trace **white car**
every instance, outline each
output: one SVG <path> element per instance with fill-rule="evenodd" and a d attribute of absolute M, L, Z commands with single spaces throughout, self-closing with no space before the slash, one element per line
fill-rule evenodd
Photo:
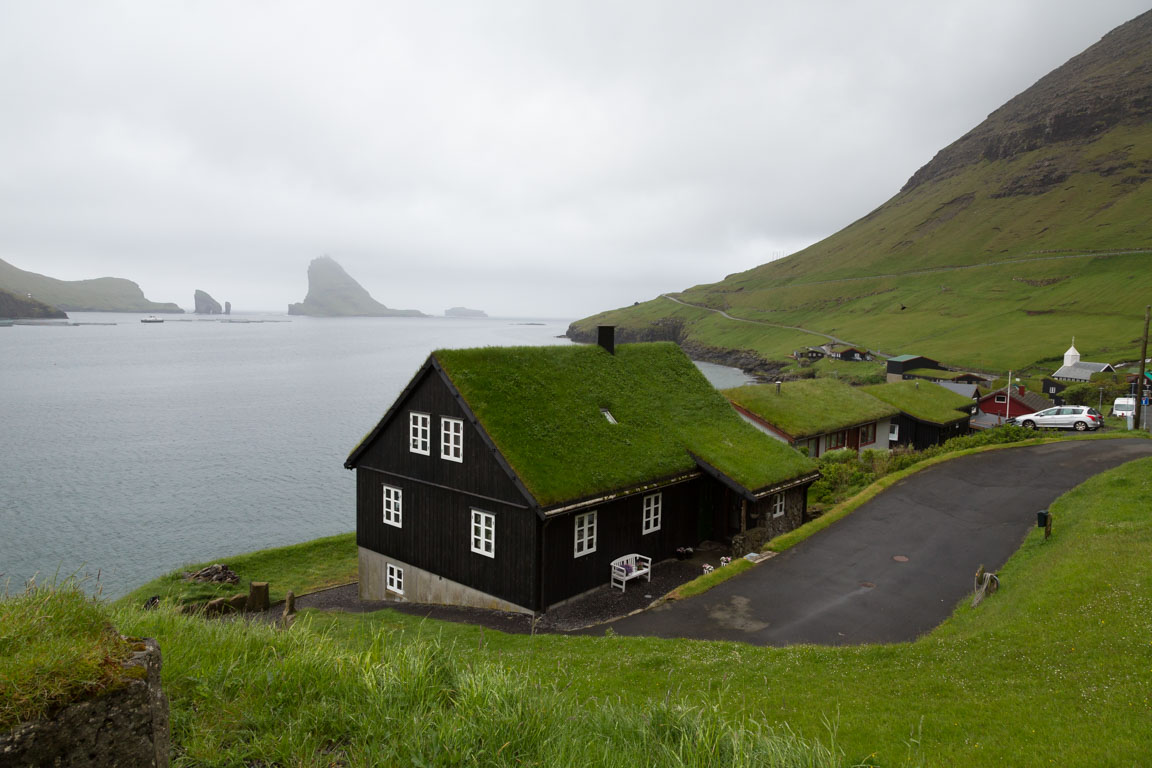
<path fill-rule="evenodd" d="M 1078 431 L 1095 430 L 1102 426 L 1103 417 L 1096 409 L 1085 406 L 1069 406 L 1065 405 L 1046 409 L 1030 414 L 1019 416 L 1009 419 L 1008 423 L 1022 426 L 1029 429 L 1042 428 L 1071 428 Z"/>

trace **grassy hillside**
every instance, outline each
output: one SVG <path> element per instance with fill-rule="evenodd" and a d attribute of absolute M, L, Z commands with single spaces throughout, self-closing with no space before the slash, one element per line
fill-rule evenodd
<path fill-rule="evenodd" d="M 24 319 L 31 318 L 45 318 L 64 319 L 68 316 L 63 311 L 39 301 L 18 296 L 0 289 L 0 318 Z"/>
<path fill-rule="evenodd" d="M 75 281 L 64 281 L 20 269 L 0 259 L 0 289 L 21 296 L 31 295 L 36 300 L 67 311 L 103 311 L 169 313 L 183 313 L 182 309 L 174 303 L 161 303 L 149 301 L 135 282 L 121 278 L 106 277 Z"/>
<path fill-rule="evenodd" d="M 166 610 L 144 612 L 121 602 L 113 616 L 119 630 L 159 639 L 165 658 L 164 681 L 171 700 L 176 765 L 482 764 L 487 765 L 880 765 L 884 766 L 1139 765 L 1152 751 L 1152 650 L 1147 633 L 1148 597 L 1152 592 L 1152 523 L 1145 511 L 1152 505 L 1152 460 L 1141 460 L 1094 478 L 1054 503 L 1055 536 L 1047 542 L 1035 528 L 1000 573 L 1002 589 L 974 610 L 966 599 L 943 626 L 914 642 L 884 646 L 759 648 L 731 643 L 604 637 L 507 635 L 467 625 L 444 624 L 389 611 L 366 614 L 305 612 L 289 633 L 241 622 L 205 622 Z M 769 763 L 765 752 L 788 747 L 794 762 Z"/>
<path fill-rule="evenodd" d="M 898 195 L 836 234 L 792 256 L 675 295 L 679 300 L 705 308 L 724 310 L 733 317 L 831 334 L 888 354 L 922 353 L 955 365 L 990 370 L 1017 368 L 1061 354 L 1074 334 L 1085 359 L 1113 362 L 1137 357 L 1144 308 L 1152 294 L 1152 233 L 1148 223 L 1152 202 L 1152 67 L 1146 54 L 1152 44 L 1151 11 L 1121 27 L 1017 97 L 918 171 Z M 777 361 L 801 344 L 822 343 L 821 337 L 744 323 L 660 299 L 607 313 L 575 322 L 572 335 L 582 337 L 597 323 L 614 323 L 639 336 L 674 325 L 681 341 L 748 350 Z"/>

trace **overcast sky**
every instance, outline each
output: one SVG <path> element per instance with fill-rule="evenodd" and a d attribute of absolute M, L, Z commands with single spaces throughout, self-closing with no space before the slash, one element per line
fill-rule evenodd
<path fill-rule="evenodd" d="M 197 287 L 243 310 L 278 310 L 305 297 L 308 261 L 329 254 L 385 305 L 434 313 L 461 304 L 504 316 L 576 317 L 722 278 L 819 241 L 884 202 L 919 167 L 997 107 L 1120 24 L 1147 10 L 1147 0 L 972 0 L 958 3 L 737 0 L 376 2 L 0 0 L 0 257 L 24 269 L 69 280 L 110 275 L 138 281 L 150 299 L 190 306 Z"/>

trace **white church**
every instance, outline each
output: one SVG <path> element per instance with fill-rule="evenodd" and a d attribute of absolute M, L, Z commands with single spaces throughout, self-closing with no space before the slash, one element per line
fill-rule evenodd
<path fill-rule="evenodd" d="M 1077 383 L 1088 382 L 1093 374 L 1103 372 L 1116 372 L 1112 365 L 1105 363 L 1089 362 L 1081 361 L 1080 354 L 1074 345 L 1074 338 L 1073 344 L 1064 354 L 1064 365 L 1051 375 L 1053 379 Z"/>

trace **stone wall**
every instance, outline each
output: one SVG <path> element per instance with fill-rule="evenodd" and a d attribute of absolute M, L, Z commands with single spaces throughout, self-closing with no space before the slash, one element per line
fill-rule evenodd
<path fill-rule="evenodd" d="M 135 653 L 125 664 L 127 683 L 99 697 L 67 706 L 49 718 L 21 724 L 9 732 L 0 734 L 0 768 L 39 768 L 44 765 L 65 768 L 167 768 L 169 761 L 168 703 L 160 682 L 161 655 L 155 640 L 146 639 L 135 643 Z"/>
<path fill-rule="evenodd" d="M 745 533 L 732 536 L 732 557 L 740 557 L 750 552 L 761 552 L 766 543 L 777 536 L 795 529 L 805 522 L 806 496 L 808 485 L 785 491 L 785 501 L 784 514 L 779 517 L 771 517 L 771 499 L 767 498 L 751 506 L 749 517 L 749 527 Z"/>

